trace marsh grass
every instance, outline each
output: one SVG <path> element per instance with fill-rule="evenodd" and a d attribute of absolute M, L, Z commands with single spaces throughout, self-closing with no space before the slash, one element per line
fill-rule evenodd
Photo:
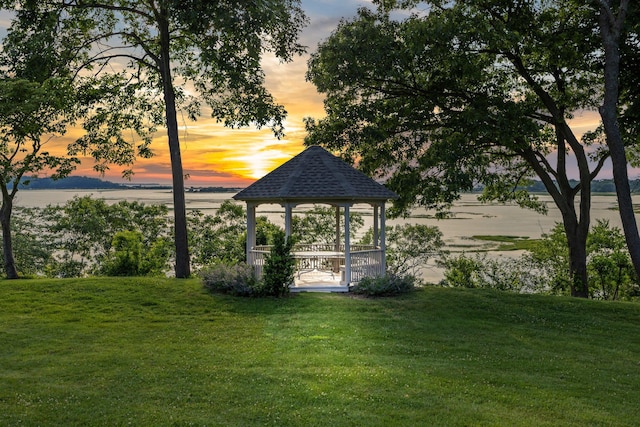
<path fill-rule="evenodd" d="M 503 235 L 474 235 L 471 239 L 496 243 L 498 245 L 490 250 L 498 251 L 528 250 L 540 240 L 538 239 L 531 239 L 525 236 L 524 237 Z"/>
<path fill-rule="evenodd" d="M 0 425 L 78 426 L 105 425 L 279 425 L 283 426 L 402 425 L 495 425 L 528 426 L 640 425 L 640 355 L 640 305 L 502 293 L 486 290 L 428 288 L 397 298 L 363 299 L 327 294 L 302 294 L 281 299 L 249 299 L 208 294 L 197 280 L 104 278 L 53 281 L 29 280 L 0 283 Z"/>

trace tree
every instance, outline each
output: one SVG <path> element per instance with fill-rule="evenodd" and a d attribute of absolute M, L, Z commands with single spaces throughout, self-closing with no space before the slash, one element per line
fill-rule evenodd
<path fill-rule="evenodd" d="M 638 93 L 637 66 L 640 61 L 640 48 L 638 44 L 640 26 L 636 20 L 627 17 L 638 17 L 640 9 L 629 0 L 595 0 L 590 3 L 598 10 L 598 27 L 601 38 L 604 55 L 604 70 L 603 77 L 604 91 L 602 103 L 599 108 L 607 144 L 610 151 L 619 210 L 628 249 L 637 275 L 640 276 L 640 237 L 634 211 L 627 168 L 628 162 L 625 146 L 636 144 L 639 135 L 637 127 L 638 113 Z M 621 68 L 623 49 L 626 53 L 627 70 Z M 621 108 L 621 92 L 626 96 L 627 105 Z M 625 116 L 631 117 L 631 122 L 625 120 Z M 622 116 L 622 129 L 618 116 Z M 624 131 L 624 121 L 627 125 L 627 132 Z"/>
<path fill-rule="evenodd" d="M 63 176 L 69 173 L 77 163 L 77 159 L 53 155 L 45 150 L 45 134 L 60 134 L 64 132 L 65 120 L 60 118 L 68 108 L 67 100 L 67 87 L 60 81 L 51 79 L 41 83 L 9 78 L 0 81 L 0 190 L 2 194 L 2 205 L 0 209 L 0 223 L 2 227 L 3 241 L 4 266 L 7 278 L 14 279 L 19 276 L 15 265 L 11 229 L 11 217 L 13 210 L 13 202 L 25 175 L 48 169 L 54 171 L 54 175 Z"/>
<path fill-rule="evenodd" d="M 336 243 L 336 212 L 335 208 L 314 205 L 314 207 L 305 211 L 303 216 L 294 216 L 292 219 L 292 236 L 298 244 L 311 244 L 318 243 L 331 245 Z M 365 224 L 361 214 L 357 212 L 352 212 L 350 216 L 350 238 L 354 238 L 359 229 Z M 341 222 L 344 223 L 344 213 L 341 213 Z"/>
<path fill-rule="evenodd" d="M 586 242 L 590 221 L 590 184 L 600 171 L 610 153 L 594 134 L 580 141 L 568 122 L 576 110 L 595 109 L 599 98 L 597 44 L 589 11 L 568 1 L 546 2 L 477 1 L 459 2 L 429 2 L 429 13 L 413 13 L 407 18 L 393 20 L 391 12 L 395 6 L 412 7 L 416 1 L 380 1 L 377 13 L 361 8 L 356 19 L 342 22 L 329 39 L 322 43 L 310 60 L 308 77 L 325 96 L 326 117 L 318 121 L 307 118 L 308 144 L 319 144 L 342 153 L 347 160 L 358 159 L 358 165 L 365 173 L 387 179 L 387 185 L 401 196 L 394 203 L 393 214 L 402 214 L 415 204 L 444 209 L 463 191 L 471 190 L 478 182 L 484 186 L 483 200 L 509 201 L 544 212 L 546 208 L 522 188 L 535 176 L 541 180 L 561 213 L 569 247 L 572 296 L 588 297 Z M 574 161 L 579 174 L 578 184 L 573 185 L 569 178 L 570 158 Z"/>
<path fill-rule="evenodd" d="M 82 33 L 68 34 L 83 41 L 79 51 L 86 54 L 86 60 L 78 63 L 79 69 L 98 75 L 113 73 L 113 69 L 125 69 L 117 75 L 127 76 L 132 99 L 148 98 L 156 106 L 162 106 L 168 138 L 173 184 L 176 260 L 175 277 L 183 278 L 190 275 L 184 183 L 177 115 L 182 108 L 193 121 L 199 114 L 204 103 L 210 108 L 212 117 L 231 127 L 253 124 L 259 127 L 269 125 L 277 136 L 281 136 L 285 111 L 264 88 L 264 74 L 260 61 L 267 52 L 286 62 L 304 49 L 295 41 L 306 19 L 296 0 L 280 0 L 265 2 L 249 2 L 242 0 L 215 2 L 204 0 L 72 0 L 34 2 L 30 0 L 13 2 L 31 13 L 41 11 L 56 14 L 61 31 L 80 22 Z M 136 117 L 145 117 L 154 122 L 160 119 L 157 109 L 133 111 Z"/>
<path fill-rule="evenodd" d="M 445 252 L 443 248 L 445 244 L 442 238 L 443 234 L 437 227 L 420 224 L 404 224 L 391 227 L 387 230 L 388 247 L 387 245 L 387 272 L 395 276 L 400 276 L 411 275 L 418 278 L 423 269 L 428 267 L 428 260 L 433 259 L 440 258 Z"/>
<path fill-rule="evenodd" d="M 15 196 L 20 187 L 28 185 L 30 177 L 45 172 L 55 179 L 68 175 L 79 162 L 77 155 L 80 147 L 91 154 L 98 170 L 105 170 L 109 164 L 130 165 L 136 155 L 148 156 L 149 131 L 126 115 L 130 101 L 122 102 L 129 94 L 119 91 L 122 80 L 117 77 L 107 79 L 82 78 L 74 85 L 68 57 L 79 48 L 73 41 L 61 40 L 57 17 L 49 13 L 35 13 L 39 8 L 39 2 L 32 2 L 33 9 L 19 9 L 3 44 L 0 59 L 0 185 L 2 200 L 0 214 L 3 236 L 3 251 L 5 271 L 8 278 L 18 278 L 18 272 L 15 266 L 10 222 Z M 68 152 L 53 153 L 46 149 L 54 138 L 64 135 L 68 127 L 78 123 L 80 120 L 88 134 L 75 141 Z M 137 150 L 122 137 L 123 130 L 131 130 L 143 138 Z M 66 34 L 82 29 L 77 22 L 70 22 Z M 108 97 L 108 105 L 101 101 Z M 78 55 L 79 60 L 87 55 Z"/>

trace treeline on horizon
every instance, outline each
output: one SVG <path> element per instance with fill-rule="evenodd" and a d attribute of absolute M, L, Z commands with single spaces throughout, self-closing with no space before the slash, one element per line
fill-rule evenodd
<path fill-rule="evenodd" d="M 116 183 L 96 178 L 81 176 L 71 176 L 64 178 L 55 180 L 51 178 L 40 178 L 22 179 L 19 190 L 63 189 L 166 189 L 170 190 L 173 188 L 169 185 L 163 185 L 151 183 L 142 184 L 126 183 L 127 184 Z M 236 192 L 242 188 L 220 187 L 222 186 L 210 186 L 208 187 L 193 187 L 185 189 L 188 192 Z M 13 187 L 9 186 L 10 190 Z"/>

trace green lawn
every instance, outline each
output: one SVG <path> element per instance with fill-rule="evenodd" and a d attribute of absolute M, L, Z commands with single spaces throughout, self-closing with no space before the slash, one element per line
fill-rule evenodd
<path fill-rule="evenodd" d="M 477 425 L 540 426 L 640 426 L 640 304 L 587 301 L 567 298 L 515 295 L 484 290 L 430 288 L 396 299 L 360 299 L 342 295 L 302 294 L 283 299 L 243 299 L 208 295 L 197 280 L 105 278 L 60 281 L 28 280 L 0 282 L 0 426 L 54 426 L 153 426 L 176 425 L 378 426 Z"/>

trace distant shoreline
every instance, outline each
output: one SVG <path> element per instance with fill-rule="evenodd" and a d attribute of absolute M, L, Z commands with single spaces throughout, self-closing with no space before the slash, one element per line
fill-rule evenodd
<path fill-rule="evenodd" d="M 76 176 L 70 176 L 70 177 L 54 180 L 50 178 L 43 178 L 23 179 L 18 190 L 106 190 L 110 189 L 117 190 L 125 190 L 129 189 L 136 190 L 172 190 L 172 186 L 151 183 L 139 184 L 120 184 L 95 178 Z M 208 186 L 206 187 L 190 187 L 185 189 L 186 192 L 195 193 L 235 193 L 243 189 L 240 187 L 230 187 Z"/>

